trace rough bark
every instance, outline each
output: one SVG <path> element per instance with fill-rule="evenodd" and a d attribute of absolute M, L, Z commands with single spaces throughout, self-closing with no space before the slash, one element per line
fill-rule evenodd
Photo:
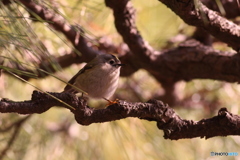
<path fill-rule="evenodd" d="M 138 118 L 142 120 L 152 121 L 156 122 L 159 129 L 163 130 L 165 139 L 169 139 L 176 140 L 186 138 L 193 138 L 198 137 L 205 138 L 209 138 L 217 136 L 240 135 L 240 117 L 231 113 L 225 108 L 220 109 L 217 116 L 207 119 L 203 119 L 199 121 L 186 120 L 177 115 L 177 114 L 172 108 L 160 101 L 156 100 L 150 100 L 146 103 L 138 102 L 132 103 L 120 100 L 116 104 L 111 105 L 104 109 L 95 109 L 90 107 L 86 105 L 86 101 L 80 97 L 67 93 L 49 93 L 50 95 L 36 91 L 34 91 L 31 100 L 20 102 L 16 102 L 4 99 L 0 100 L 0 113 L 8 113 L 31 114 L 36 113 L 40 114 L 55 106 L 64 107 L 70 110 L 73 114 L 77 122 L 82 125 L 89 125 L 93 123 L 100 123 L 113 121 L 131 117 L 132 118 Z M 72 107 L 70 108 L 61 101 L 66 103 Z"/>

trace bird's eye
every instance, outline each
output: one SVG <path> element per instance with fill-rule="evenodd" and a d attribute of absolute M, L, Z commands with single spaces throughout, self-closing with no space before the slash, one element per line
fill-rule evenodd
<path fill-rule="evenodd" d="M 112 65 L 116 62 L 114 60 L 110 60 L 109 63 L 110 64 Z"/>

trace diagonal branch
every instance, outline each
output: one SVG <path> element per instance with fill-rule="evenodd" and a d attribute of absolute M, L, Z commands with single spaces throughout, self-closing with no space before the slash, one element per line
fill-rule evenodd
<path fill-rule="evenodd" d="M 30 15 L 36 15 L 40 17 L 44 22 L 48 23 L 51 27 L 65 35 L 67 39 L 71 42 L 75 48 L 70 54 L 66 54 L 55 59 L 59 64 L 62 68 L 68 67 L 70 65 L 74 63 L 80 63 L 82 62 L 91 60 L 95 55 L 100 53 L 101 51 L 96 50 L 91 47 L 88 42 L 84 36 L 84 33 L 80 27 L 69 24 L 61 15 L 48 8 L 43 5 L 37 3 L 37 2 L 30 0 L 23 0 L 21 1 L 16 1 L 16 3 L 20 3 L 20 5 L 23 5 Z M 10 62 L 12 63 L 7 64 L 8 67 L 32 73 L 33 72 L 38 75 L 38 78 L 43 78 L 49 75 L 44 73 L 39 70 L 35 70 L 35 71 L 27 69 L 15 62 Z M 52 62 L 51 62 L 43 60 L 39 63 L 39 69 L 46 70 L 51 73 L 58 71 L 57 67 L 53 66 Z M 28 80 L 31 78 L 29 77 L 24 75 L 20 75 L 22 79 Z M 83 56 L 79 56 L 79 51 L 82 55 Z"/>
<path fill-rule="evenodd" d="M 221 0 L 220 3 L 221 3 L 220 6 L 216 3 L 218 1 L 206 0 L 201 0 L 201 2 L 209 8 L 220 13 L 225 14 L 222 16 L 225 16 L 227 18 L 234 18 L 238 17 L 240 13 L 239 4 L 238 0 Z"/>
<path fill-rule="evenodd" d="M 65 35 L 66 37 L 81 54 L 88 60 L 92 59 L 98 52 L 92 48 L 88 46 L 87 41 L 83 35 L 84 35 L 84 33 L 82 29 L 78 26 L 75 26 L 70 24 L 60 15 L 54 12 L 42 5 L 38 4 L 31 0 L 20 0 L 21 3 L 29 10 L 30 14 L 33 13 L 37 15 L 43 20 L 45 21 L 57 31 L 58 31 Z"/>
<path fill-rule="evenodd" d="M 201 3 L 201 1 L 197 0 L 197 4 L 194 4 L 194 0 L 159 0 L 172 10 L 174 12 L 188 24 L 191 25 L 202 28 L 221 41 L 226 43 L 230 46 L 237 51 L 239 51 L 240 49 L 240 27 L 232 22 L 221 16 L 216 12 L 211 10 Z"/>
<path fill-rule="evenodd" d="M 59 101 L 46 94 L 40 92 L 34 91 L 32 95 L 32 99 L 28 101 L 19 102 L 15 102 L 7 100 L 0 101 L 0 112 L 3 113 L 13 112 L 14 113 L 26 114 L 41 113 L 45 112 L 52 107 L 59 106 L 67 108 L 67 106 L 61 102 L 63 101 L 75 108 L 76 109 L 70 109 L 74 115 L 77 122 L 82 125 L 89 125 L 93 123 L 100 123 L 113 121 L 131 117 L 137 118 L 150 121 L 156 121 L 159 129 L 163 130 L 164 134 L 164 138 L 169 139 L 175 140 L 185 138 L 203 137 L 208 138 L 217 136 L 240 135 L 240 117 L 229 112 L 225 109 L 220 109 L 218 115 L 212 118 L 200 120 L 200 121 L 185 120 L 178 116 L 172 108 L 160 101 L 155 100 L 151 100 L 146 103 L 137 102 L 133 103 L 128 102 L 124 101 L 119 101 L 119 103 L 114 104 L 104 109 L 96 109 L 88 107 L 83 99 L 75 96 L 75 95 L 67 93 L 49 93 L 53 96 L 61 100 Z"/>
<path fill-rule="evenodd" d="M 151 60 L 151 55 L 153 55 L 155 51 L 142 37 L 135 23 L 135 10 L 132 5 L 131 1 L 127 0 L 118 1 L 112 0 L 105 0 L 105 2 L 106 6 L 107 6 L 113 10 L 114 20 L 115 26 L 117 30 L 122 37 L 125 43 L 126 43 L 133 54 L 134 55 L 129 55 L 131 59 L 134 59 L 134 63 L 135 63 L 139 66 L 140 66 L 144 65 L 141 63 L 149 63 Z"/>

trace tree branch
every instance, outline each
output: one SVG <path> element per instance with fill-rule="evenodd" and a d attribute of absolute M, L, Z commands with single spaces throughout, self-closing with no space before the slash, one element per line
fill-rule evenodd
<path fill-rule="evenodd" d="M 237 51 L 239 51 L 240 49 L 240 27 L 232 22 L 219 15 L 218 13 L 213 11 L 209 9 L 199 1 L 197 1 L 197 4 L 194 4 L 194 0 L 159 0 L 172 10 L 174 12 L 188 24 L 191 25 L 202 28 L 221 41 L 226 43 L 230 46 Z"/>
<path fill-rule="evenodd" d="M 76 55 L 76 50 L 71 52 L 70 54 L 66 54 L 62 56 L 54 58 L 62 68 L 68 67 L 72 64 L 76 63 L 80 63 L 91 60 L 96 54 L 100 54 L 102 51 L 107 52 L 114 50 L 114 53 L 121 53 L 121 55 L 127 54 L 126 47 L 121 46 L 117 46 L 107 43 L 104 39 L 94 40 L 99 43 L 99 46 L 95 46 L 90 42 L 86 39 L 83 30 L 79 26 L 75 26 L 70 24 L 60 15 L 40 4 L 38 4 L 31 0 L 26 1 L 20 1 L 26 8 L 29 12 L 30 15 L 37 15 L 41 18 L 56 30 L 60 32 L 66 36 L 66 37 L 73 45 L 82 55 L 81 58 L 77 53 Z M 39 69 L 47 70 L 48 72 L 52 73 L 56 72 L 56 68 L 50 62 L 46 61 L 39 62 Z M 8 64 L 8 67 L 17 69 L 28 72 L 32 72 L 32 71 L 22 67 L 17 64 L 13 62 Z M 49 75 L 44 73 L 39 70 L 33 72 L 38 75 L 38 78 L 43 78 Z M 121 74 L 126 76 L 131 74 L 137 70 L 131 69 Z M 20 75 L 24 79 L 29 81 L 30 77 L 24 75 Z"/>
<path fill-rule="evenodd" d="M 28 9 L 30 14 L 33 13 L 37 15 L 45 21 L 57 31 L 58 31 L 65 35 L 66 37 L 81 54 L 88 60 L 92 59 L 98 52 L 90 47 L 88 46 L 87 41 L 83 35 L 84 35 L 84 33 L 82 29 L 78 26 L 75 26 L 70 24 L 60 15 L 41 5 L 34 2 L 35 1 L 29 0 L 20 0 L 21 3 Z"/>
<path fill-rule="evenodd" d="M 229 52 L 221 52 L 205 46 L 197 42 L 187 42 L 174 49 L 160 52 L 155 50 L 150 46 L 147 43 L 140 34 L 135 24 L 135 11 L 130 1 L 126 0 L 122 1 L 118 1 L 106 0 L 106 5 L 112 8 L 114 12 L 115 24 L 118 31 L 122 36 L 124 40 L 131 50 L 129 51 L 127 46 L 122 55 L 125 55 L 120 59 L 128 66 L 122 68 L 121 75 L 127 76 L 133 73 L 140 68 L 146 69 L 148 71 L 160 82 L 166 86 L 171 85 L 180 80 L 186 80 L 186 81 L 198 78 L 221 80 L 231 82 L 240 82 L 239 72 L 238 74 L 239 66 L 239 57 Z M 60 31 L 67 35 L 65 37 L 75 37 L 69 39 L 73 42 L 77 35 L 80 35 L 79 42 L 85 38 L 81 36 L 81 30 L 77 30 L 65 21 L 61 16 L 51 12 L 42 6 L 38 5 L 31 1 L 23 1 L 24 4 L 37 14 L 39 14 L 45 20 L 51 22 L 50 24 L 54 25 Z M 66 67 L 78 60 L 74 57 L 74 53 L 71 54 L 61 57 L 58 59 L 61 64 Z M 116 46 L 115 51 L 122 50 L 123 47 Z M 68 25 L 69 32 L 63 27 Z M 103 45 L 99 45 L 101 50 Z M 88 53 L 87 49 L 84 53 Z M 81 49 L 80 43 L 78 44 Z M 82 41 L 84 44 L 86 41 Z"/>
<path fill-rule="evenodd" d="M 201 2 L 209 8 L 220 13 L 227 18 L 235 18 L 239 16 L 240 12 L 239 5 L 237 1 L 238 0 L 222 0 L 220 1 L 221 5 L 220 7 L 217 5 L 216 1 L 208 0 L 201 0 Z M 221 6 L 224 11 L 223 13 L 222 13 L 220 8 Z"/>
<path fill-rule="evenodd" d="M 56 100 L 47 94 L 36 91 L 34 91 L 32 95 L 32 99 L 28 101 L 18 102 L 9 101 L 4 99 L 0 101 L 0 113 L 6 113 L 10 112 L 24 114 L 43 113 L 52 107 L 57 106 L 68 108 L 74 115 L 77 122 L 82 125 L 89 125 L 93 123 L 100 123 L 113 121 L 131 117 L 137 118 L 150 121 L 156 121 L 159 129 L 163 130 L 164 134 L 164 138 L 169 139 L 175 140 L 185 138 L 203 137 L 208 138 L 217 136 L 240 135 L 240 117 L 229 112 L 224 108 L 219 110 L 218 115 L 212 118 L 200 120 L 200 121 L 185 120 L 178 116 L 172 108 L 160 101 L 155 100 L 151 100 L 146 103 L 136 102 L 137 103 L 132 103 L 120 100 L 119 102 L 108 107 L 104 109 L 96 109 L 88 107 L 83 99 L 72 94 L 66 93 L 50 93 L 53 97 L 60 99 L 61 101 Z M 75 108 L 76 109 L 70 109 L 64 103 L 60 102 L 63 101 Z"/>
<path fill-rule="evenodd" d="M 151 56 L 156 52 L 142 37 L 136 26 L 135 21 L 135 10 L 131 2 L 127 0 L 118 1 L 110 0 L 105 0 L 105 2 L 106 6 L 107 6 L 113 10 L 114 20 L 115 26 L 117 30 L 122 37 L 125 43 L 126 43 L 133 54 L 132 55 L 128 55 L 130 59 L 134 59 L 134 65 L 137 67 L 142 67 L 144 62 L 149 64 L 151 61 Z"/>
<path fill-rule="evenodd" d="M 240 82 L 240 75 L 239 71 L 240 67 L 240 59 L 239 55 L 231 52 L 225 52 L 214 50 L 213 48 L 203 45 L 195 40 L 191 40 L 185 42 L 181 44 L 176 48 L 163 53 L 154 61 L 150 64 L 155 67 L 154 68 L 158 69 L 159 75 L 163 79 L 167 82 L 174 82 L 182 80 L 189 81 L 193 79 L 207 79 L 220 80 L 230 82 Z"/>
<path fill-rule="evenodd" d="M 239 69 L 240 60 L 238 55 L 230 52 L 223 52 L 215 50 L 211 47 L 205 46 L 198 42 L 193 40 L 185 42 L 175 49 L 167 50 L 160 52 L 153 49 L 142 37 L 135 24 L 135 10 L 132 5 L 131 1 L 127 0 L 120 1 L 110 0 L 105 0 L 106 5 L 112 9 L 114 15 L 116 28 L 121 35 L 131 51 L 132 54 L 128 57 L 135 64 L 131 64 L 138 68 L 144 68 L 149 72 L 160 82 L 166 86 L 172 85 L 176 82 L 182 80 L 188 81 L 196 78 L 207 79 L 222 80 L 230 82 L 239 82 L 240 78 Z M 175 7 L 175 5 L 179 5 L 183 8 L 189 7 L 190 4 L 187 5 L 184 3 L 179 2 L 174 5 L 172 3 L 163 1 L 169 6 L 177 10 L 176 12 L 181 16 L 188 16 L 188 21 L 195 20 L 190 23 L 197 24 L 203 27 L 203 20 L 198 18 L 201 15 L 197 15 L 194 9 L 188 12 Z M 240 37 L 238 37 L 237 41 L 230 39 L 239 45 Z M 212 12 L 205 7 L 205 11 Z M 210 28 L 215 26 L 210 26 L 215 24 L 209 24 Z M 188 14 L 195 13 L 191 16 Z"/>

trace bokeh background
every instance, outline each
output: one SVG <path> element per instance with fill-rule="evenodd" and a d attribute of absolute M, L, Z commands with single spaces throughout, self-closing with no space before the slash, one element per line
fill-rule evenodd
<path fill-rule="evenodd" d="M 7 160 L 33 160 L 64 160 L 68 159 L 75 160 L 110 160 L 114 159 L 123 160 L 157 160 L 162 159 L 173 160 L 182 158 L 191 160 L 214 159 L 240 159 L 240 156 L 230 157 L 211 157 L 210 152 L 240 152 L 240 140 L 239 136 L 215 137 L 207 140 L 199 138 L 179 140 L 175 141 L 164 139 L 162 131 L 157 129 L 155 122 L 150 122 L 133 118 L 129 118 L 117 121 L 100 124 L 92 124 L 88 126 L 82 126 L 76 123 L 73 116 L 67 109 L 53 108 L 42 114 L 35 114 L 22 125 L 18 135 L 13 144 L 4 157 Z M 84 64 L 73 65 L 65 70 L 61 69 L 52 57 L 62 55 L 72 50 L 72 46 L 61 33 L 54 31 L 46 22 L 36 23 L 32 21 L 23 6 L 15 4 L 6 7 L 0 1 L 0 48 L 3 64 L 10 63 L 14 61 L 32 70 L 37 69 L 35 65 L 42 56 L 51 61 L 55 67 L 59 67 L 59 72 L 53 74 L 63 80 L 68 81 Z M 239 114 L 239 107 L 240 85 L 210 80 L 194 80 L 189 82 L 177 82 L 176 87 L 176 92 L 181 102 L 173 107 L 182 118 L 196 121 L 216 115 L 219 108 L 225 107 L 234 114 Z M 147 1 L 141 0 L 133 0 L 134 7 L 136 8 L 137 26 L 142 35 L 154 48 L 159 50 L 172 48 L 193 34 L 195 28 L 187 25 L 171 11 L 158 1 L 152 0 Z M 61 14 L 72 24 L 80 24 L 91 39 L 97 39 L 104 36 L 117 45 L 122 43 L 122 39 L 117 32 L 114 26 L 114 19 L 111 10 L 105 6 L 104 1 L 96 0 L 64 1 L 39 1 L 43 4 Z M 3 73 L 0 78 L 0 97 L 8 98 L 15 101 L 29 100 L 33 91 L 36 87 L 44 91 L 61 92 L 66 84 L 51 75 L 43 79 L 33 79 L 29 80 L 30 85 L 11 75 Z M 145 70 L 140 70 L 129 77 L 122 77 L 117 91 L 114 97 L 131 101 L 140 101 L 144 102 L 157 95 L 165 94 L 160 84 Z M 6 127 L 24 116 L 16 114 L 0 114 L 0 128 Z M 0 151 L 6 147 L 14 130 L 6 132 L 0 132 Z M 96 108 L 104 106 L 106 102 L 90 101 L 89 105 Z M 214 44 L 215 49 L 230 50 L 226 45 L 218 42 Z M 24 74 L 34 77 L 28 73 L 22 73 L 13 68 L 12 72 L 16 74 Z"/>

